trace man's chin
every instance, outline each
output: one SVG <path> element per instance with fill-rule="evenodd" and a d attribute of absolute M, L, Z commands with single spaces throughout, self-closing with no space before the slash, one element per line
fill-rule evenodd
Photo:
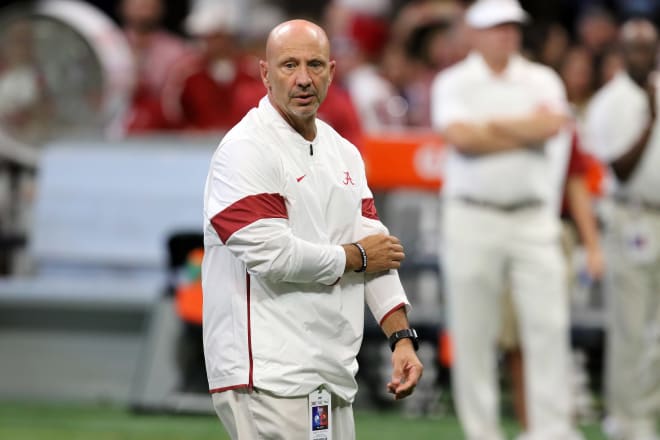
<path fill-rule="evenodd" d="M 317 113 L 319 106 L 315 104 L 311 104 L 306 106 L 296 106 L 293 113 L 298 117 L 303 119 L 307 118 L 314 117 Z"/>

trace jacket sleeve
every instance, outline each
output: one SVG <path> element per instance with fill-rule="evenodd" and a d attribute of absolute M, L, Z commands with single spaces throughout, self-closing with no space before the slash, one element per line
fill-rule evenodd
<path fill-rule="evenodd" d="M 207 180 L 205 214 L 220 240 L 237 258 L 245 264 L 250 274 L 276 281 L 299 283 L 317 282 L 328 285 L 334 284 L 343 274 L 345 266 L 345 252 L 340 245 L 318 244 L 303 240 L 293 235 L 289 223 L 285 199 L 282 195 L 285 183 L 279 159 L 249 140 L 234 140 L 221 145 L 214 155 Z"/>
<path fill-rule="evenodd" d="M 365 299 L 370 310 L 377 322 L 381 325 L 385 318 L 394 311 L 404 306 L 410 312 L 410 304 L 402 285 L 397 270 L 388 270 L 390 271 L 366 275 L 365 284 Z M 362 214 L 355 239 L 358 240 L 366 236 L 380 233 L 389 234 L 389 230 L 379 219 L 374 203 L 373 195 L 366 183 L 366 175 L 362 180 L 364 184 L 362 194 Z"/>

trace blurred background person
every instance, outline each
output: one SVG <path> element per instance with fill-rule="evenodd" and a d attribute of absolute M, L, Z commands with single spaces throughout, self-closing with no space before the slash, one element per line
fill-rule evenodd
<path fill-rule="evenodd" d="M 188 50 L 185 40 L 165 29 L 162 24 L 162 20 L 166 3 L 161 0 L 121 0 L 119 7 L 119 18 L 132 50 L 135 61 L 136 76 L 132 100 L 125 123 L 127 132 L 139 132 L 168 129 L 172 128 L 163 110 L 161 101 L 163 89 L 172 69 L 178 61 L 182 60 Z"/>
<path fill-rule="evenodd" d="M 621 50 L 625 68 L 596 94 L 587 112 L 586 127 L 589 147 L 611 170 L 612 182 L 610 200 L 604 213 L 608 267 L 606 290 L 609 303 L 609 319 L 607 325 L 606 379 L 607 417 L 603 428 L 612 440 L 658 440 L 657 424 L 660 411 L 660 195 L 660 175 L 657 170 L 660 163 L 660 136 L 657 119 L 658 76 L 656 71 L 658 59 L 658 35 L 655 26 L 649 20 L 633 19 L 624 24 L 621 31 Z"/>
<path fill-rule="evenodd" d="M 580 145 L 577 127 L 573 135 L 561 209 L 562 227 L 561 241 L 566 271 L 565 281 L 569 293 L 574 287 L 575 276 L 574 267 L 574 252 L 579 243 L 584 247 L 586 254 L 586 274 L 591 282 L 596 282 L 602 279 L 605 269 L 604 258 L 600 242 L 600 235 L 591 197 L 586 181 L 588 169 L 587 158 Z M 502 323 L 499 336 L 499 344 L 504 354 L 504 360 L 510 379 L 514 412 L 521 427 L 526 431 L 529 427 L 527 413 L 524 367 L 524 362 L 517 316 L 510 290 L 506 290 L 502 305 Z M 573 363 L 572 378 L 571 382 L 574 406 L 572 410 L 575 418 L 590 416 L 594 412 L 593 399 L 586 383 L 576 383 L 575 376 L 585 374 L 580 365 Z M 582 406 L 577 405 L 578 400 Z"/>
<path fill-rule="evenodd" d="M 332 127 L 345 138 L 355 145 L 359 149 L 361 149 L 364 134 L 361 121 L 356 107 L 353 102 L 350 95 L 345 88 L 333 81 L 329 86 L 326 98 L 319 108 L 318 113 L 318 117 Z"/>
<path fill-rule="evenodd" d="M 171 69 L 167 86 L 163 95 L 163 108 L 166 116 L 172 124 L 188 130 L 227 130 L 238 122 L 250 108 L 256 106 L 265 93 L 262 82 L 252 74 L 247 65 L 248 60 L 254 61 L 244 55 L 238 35 L 241 25 L 236 7 L 232 2 L 220 1 L 216 2 L 203 2 L 195 6 L 185 21 L 185 29 L 195 40 L 197 50 L 191 53 Z"/>
<path fill-rule="evenodd" d="M 576 30 L 576 43 L 582 46 L 591 54 L 594 65 L 594 68 L 597 73 L 596 78 L 596 86 L 600 87 L 609 81 L 613 76 L 616 70 L 621 65 L 616 63 L 617 59 L 612 57 L 617 41 L 619 27 L 611 9 L 607 9 L 601 3 L 595 3 L 585 8 L 580 14 L 577 19 Z"/>
<path fill-rule="evenodd" d="M 552 22 L 548 23 L 536 23 L 525 28 L 524 39 L 526 55 L 538 62 L 553 68 L 557 69 L 570 44 L 570 35 L 563 25 L 557 22 Z"/>
<path fill-rule="evenodd" d="M 463 36 L 460 32 L 463 8 L 457 2 L 451 1 L 446 2 L 422 1 L 405 4 L 397 14 L 392 24 L 392 32 L 381 61 L 383 75 L 395 86 L 399 95 L 405 99 L 407 108 L 405 122 L 407 127 L 431 128 L 430 111 L 430 89 L 432 81 L 437 72 L 453 64 L 463 58 L 467 52 Z"/>
<path fill-rule="evenodd" d="M 571 45 L 570 35 L 562 25 L 556 22 L 541 26 L 532 25 L 527 28 L 530 57 L 557 70 L 566 89 L 567 99 L 571 107 L 576 126 L 572 144 L 561 211 L 562 223 L 562 248 L 564 252 L 567 274 L 566 279 L 569 292 L 574 288 L 576 275 L 574 268 L 574 251 L 577 245 L 581 245 L 586 251 L 586 273 L 591 282 L 600 280 L 605 269 L 603 252 L 600 245 L 599 230 L 590 192 L 586 182 L 589 163 L 589 159 L 581 147 L 580 140 L 583 134 L 583 123 L 585 110 L 596 88 L 597 81 L 595 61 L 592 53 L 583 46 L 578 44 Z M 500 344 L 505 353 L 505 362 L 510 374 L 514 412 L 521 426 L 527 427 L 522 354 L 516 316 L 510 297 L 504 300 L 503 325 L 500 337 Z M 573 387 L 574 402 L 582 401 L 582 406 L 594 404 L 588 388 L 584 387 Z M 588 408 L 578 407 L 576 402 L 576 417 L 591 415 L 594 409 L 590 405 Z M 572 376 L 585 373 L 577 370 L 582 367 L 573 363 Z"/>
<path fill-rule="evenodd" d="M 598 59 L 602 57 L 607 50 L 615 45 L 618 32 L 618 25 L 611 11 L 597 3 L 586 8 L 577 19 L 576 30 L 578 42 L 586 48 L 592 55 Z"/>
<path fill-rule="evenodd" d="M 520 24 L 529 17 L 515 0 L 479 0 L 466 11 L 466 22 L 472 29 L 473 50 L 465 60 L 439 74 L 433 85 L 433 121 L 446 140 L 450 149 L 445 171 L 442 260 L 449 306 L 449 327 L 454 343 L 453 383 L 459 418 L 467 439 L 502 439 L 498 416 L 499 396 L 496 379 L 495 347 L 500 319 L 497 315 L 505 282 L 510 279 L 515 308 L 520 324 L 523 344 L 529 423 L 525 439 L 579 439 L 583 437 L 572 427 L 569 385 L 568 302 L 563 277 L 564 269 L 559 246 L 559 217 L 555 211 L 561 188 L 555 174 L 562 166 L 551 158 L 554 154 L 568 158 L 568 138 L 560 132 L 567 122 L 568 111 L 564 88 L 558 75 L 548 68 L 528 61 L 520 56 L 521 36 Z"/>
<path fill-rule="evenodd" d="M 380 61 L 389 36 L 389 23 L 387 19 L 391 6 L 388 0 L 371 1 L 364 4 L 350 0 L 335 0 L 329 4 L 325 14 L 327 26 L 330 30 L 330 37 L 332 41 L 333 55 L 337 60 L 337 71 L 335 80 L 345 88 L 356 108 L 363 130 L 368 133 L 381 131 L 385 129 L 404 127 L 407 109 L 406 100 L 399 95 L 393 84 L 381 72 Z"/>
<path fill-rule="evenodd" d="M 580 130 L 586 108 L 592 96 L 596 89 L 596 77 L 593 60 L 589 52 L 583 46 L 572 46 L 565 52 L 561 61 L 558 67 L 558 72 L 566 88 L 567 97 L 572 109 Z"/>
<path fill-rule="evenodd" d="M 624 63 L 618 48 L 614 47 L 609 49 L 604 53 L 600 63 L 596 67 L 596 85 L 597 89 L 601 88 L 616 76 L 620 71 L 624 69 Z"/>

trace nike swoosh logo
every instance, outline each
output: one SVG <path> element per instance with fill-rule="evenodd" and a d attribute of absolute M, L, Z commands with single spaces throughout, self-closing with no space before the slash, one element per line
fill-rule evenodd
<path fill-rule="evenodd" d="M 306 175 L 303 175 L 297 178 L 296 179 L 297 182 L 300 182 L 304 177 L 305 179 Z"/>

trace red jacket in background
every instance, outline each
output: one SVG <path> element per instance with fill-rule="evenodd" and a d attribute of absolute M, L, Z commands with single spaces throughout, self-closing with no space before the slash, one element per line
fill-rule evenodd
<path fill-rule="evenodd" d="M 331 126 L 342 136 L 361 149 L 362 132 L 360 120 L 349 94 L 340 86 L 331 83 L 325 100 L 320 107 L 318 113 L 318 117 Z"/>

